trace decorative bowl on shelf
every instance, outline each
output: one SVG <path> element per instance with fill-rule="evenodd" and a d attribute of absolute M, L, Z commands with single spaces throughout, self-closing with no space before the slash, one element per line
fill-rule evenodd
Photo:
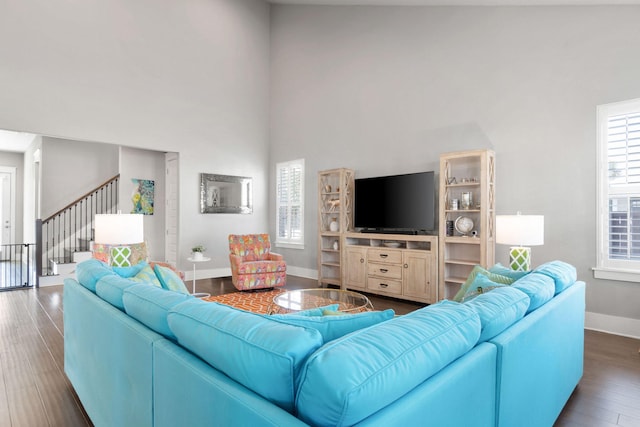
<path fill-rule="evenodd" d="M 383 243 L 384 246 L 390 248 L 399 248 L 401 245 L 401 243 L 399 242 L 392 241 L 388 241 Z"/>

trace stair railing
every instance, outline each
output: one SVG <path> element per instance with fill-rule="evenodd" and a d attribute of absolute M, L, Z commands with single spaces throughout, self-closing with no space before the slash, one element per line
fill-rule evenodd
<path fill-rule="evenodd" d="M 51 262 L 67 263 L 73 261 L 73 252 L 89 251 L 89 242 L 93 240 L 93 227 L 95 214 L 104 214 L 117 213 L 118 208 L 119 182 L 119 173 L 58 211 L 46 218 L 36 220 L 36 265 L 37 277 L 52 274 Z"/>

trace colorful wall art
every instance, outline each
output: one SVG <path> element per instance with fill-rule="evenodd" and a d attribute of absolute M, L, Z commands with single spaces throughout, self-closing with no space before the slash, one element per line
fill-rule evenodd
<path fill-rule="evenodd" d="M 133 207 L 130 213 L 134 214 L 153 215 L 154 211 L 154 190 L 155 184 L 153 180 L 135 179 L 131 179 L 134 185 L 134 189 L 132 193 L 132 197 Z"/>

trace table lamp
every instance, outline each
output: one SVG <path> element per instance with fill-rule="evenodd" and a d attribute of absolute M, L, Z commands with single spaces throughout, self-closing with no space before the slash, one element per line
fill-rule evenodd
<path fill-rule="evenodd" d="M 96 214 L 94 222 L 94 242 L 92 245 L 92 256 L 110 265 L 120 267 L 127 267 L 136 264 L 147 256 L 144 238 L 143 215 L 139 214 Z"/>
<path fill-rule="evenodd" d="M 118 245 L 135 244 L 144 242 L 144 238 L 143 215 L 139 214 L 96 214 L 94 225 L 95 231 L 94 242 L 109 245 Z"/>
<path fill-rule="evenodd" d="M 509 263 L 512 270 L 519 271 L 526 271 L 530 270 L 531 260 L 531 248 L 527 246 L 544 245 L 544 215 L 523 215 L 519 212 L 515 215 L 496 215 L 496 244 L 512 245 L 510 249 L 510 258 Z"/>

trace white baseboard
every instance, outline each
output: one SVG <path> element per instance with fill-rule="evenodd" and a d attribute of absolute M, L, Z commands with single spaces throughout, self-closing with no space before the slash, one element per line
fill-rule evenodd
<path fill-rule="evenodd" d="M 292 266 L 287 266 L 287 274 L 294 276 L 310 279 L 317 280 L 318 278 L 318 274 L 317 270 L 298 267 Z"/>
<path fill-rule="evenodd" d="M 231 277 L 231 270 L 229 266 L 224 268 L 208 269 L 196 269 L 195 275 L 197 280 L 210 278 L 227 277 Z M 287 266 L 287 274 L 299 277 L 317 280 L 318 276 L 317 270 L 291 266 Z M 193 270 L 189 269 L 190 270 L 184 270 L 185 276 L 185 281 L 189 281 L 193 280 Z"/>
<path fill-rule="evenodd" d="M 611 334 L 640 339 L 640 320 L 636 319 L 614 316 L 591 312 L 585 312 L 585 329 L 609 333 Z"/>
<path fill-rule="evenodd" d="M 195 276 L 196 280 L 212 278 L 225 277 L 231 277 L 231 271 L 230 267 L 222 267 L 224 268 L 206 269 L 196 269 Z M 184 270 L 185 276 L 185 281 L 193 281 L 193 270 Z"/>

